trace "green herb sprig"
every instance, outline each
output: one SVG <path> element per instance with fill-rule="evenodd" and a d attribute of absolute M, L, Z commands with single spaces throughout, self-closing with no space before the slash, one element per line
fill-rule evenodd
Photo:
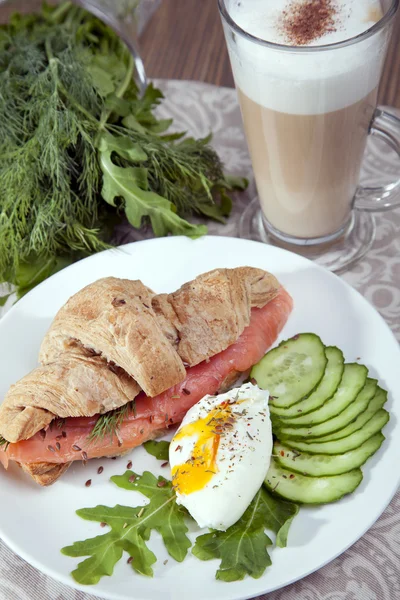
<path fill-rule="evenodd" d="M 8 441 L 0 435 L 0 445 L 1 449 L 5 452 L 7 449 L 10 443 L 9 441 Z"/>
<path fill-rule="evenodd" d="M 44 3 L 41 13 L 26 16 L 14 15 L 8 24 L 0 27 L 0 282 L 13 283 L 19 296 L 56 271 L 87 255 L 109 247 L 115 225 L 126 219 L 136 228 L 148 222 L 156 235 L 181 234 L 195 237 L 206 233 L 206 226 L 190 224 L 185 218 L 194 213 L 223 221 L 231 209 L 230 191 L 247 186 L 245 180 L 226 177 L 219 157 L 209 145 L 210 138 L 198 140 L 184 137 L 183 133 L 168 133 L 172 120 L 158 119 L 154 111 L 163 99 L 162 93 L 150 84 L 142 97 L 134 81 L 134 61 L 126 46 L 112 30 L 88 12 L 67 1 L 55 8 Z"/>
<path fill-rule="evenodd" d="M 149 472 L 145 472 L 140 476 L 131 471 L 126 471 L 125 475 L 112 477 L 112 481 L 119 487 L 140 492 L 150 500 L 149 504 L 132 508 L 118 505 L 113 508 L 102 506 L 78 510 L 77 514 L 84 519 L 107 524 L 111 529 L 108 533 L 82 542 L 76 542 L 72 545 L 62 549 L 63 554 L 73 557 L 90 556 L 80 564 L 72 574 L 75 580 L 84 585 L 97 583 L 104 575 L 112 575 L 115 565 L 122 557 L 124 550 L 133 559 L 130 563 L 133 570 L 148 577 L 153 575 L 152 565 L 157 561 L 156 557 L 147 545 L 152 530 L 158 530 L 171 557 L 180 562 L 184 560 L 191 543 L 186 534 L 188 529 L 184 521 L 185 511 L 177 505 L 171 483 L 162 477 L 157 478 Z"/>
<path fill-rule="evenodd" d="M 247 575 L 256 578 L 261 577 L 267 567 L 271 565 L 271 561 L 267 548 L 273 545 L 272 541 L 265 532 L 266 528 L 276 534 L 276 546 L 286 548 L 288 532 L 292 521 L 298 511 L 298 505 L 278 499 L 261 487 L 250 505 L 239 521 L 232 526 L 225 532 L 215 531 L 197 537 L 192 553 L 201 560 L 220 559 L 220 566 L 216 573 L 216 579 L 227 582 L 241 580 Z"/>
<path fill-rule="evenodd" d="M 129 416 L 130 412 L 136 415 L 136 404 L 134 399 L 133 401 L 129 402 L 121 407 L 105 413 L 99 416 L 89 436 L 89 441 L 96 442 L 102 440 L 108 436 L 111 441 L 116 436 L 118 437 L 120 428 L 125 418 Z"/>
<path fill-rule="evenodd" d="M 150 440 L 143 444 L 144 449 L 150 454 L 159 460 L 165 461 L 169 461 L 169 448 L 170 444 L 168 441 L 160 440 L 162 441 Z"/>
<path fill-rule="evenodd" d="M 111 530 L 106 534 L 75 543 L 62 549 L 63 554 L 73 557 L 86 557 L 71 574 L 79 584 L 96 584 L 105 575 L 112 575 L 115 565 L 122 557 L 124 551 L 128 553 L 131 568 L 142 575 L 153 576 L 152 566 L 157 558 L 147 545 L 153 529 L 159 532 L 170 556 L 179 562 L 184 560 L 191 545 L 185 519 L 190 517 L 186 511 L 176 503 L 176 497 L 171 482 L 162 477 L 157 477 L 146 471 L 140 476 L 129 469 L 121 476 L 111 477 L 112 482 L 123 489 L 141 492 L 150 500 L 149 504 L 132 508 L 118 505 L 113 508 L 102 506 L 78 510 L 77 514 L 84 519 L 107 524 Z M 285 548 L 290 525 L 298 510 L 298 506 L 272 496 L 265 489 L 261 488 L 240 520 L 225 532 L 213 531 L 198 537 L 191 553 L 201 560 L 220 559 L 221 563 L 215 578 L 224 581 L 234 581 L 242 579 L 247 575 L 257 579 L 272 562 L 266 547 L 273 545 L 265 531 L 266 529 L 276 532 L 276 545 Z"/>

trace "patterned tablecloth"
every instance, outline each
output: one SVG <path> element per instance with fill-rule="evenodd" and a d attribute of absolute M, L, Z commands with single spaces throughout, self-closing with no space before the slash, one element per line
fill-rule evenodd
<path fill-rule="evenodd" d="M 345 553 L 317 572 L 292 585 L 264 596 L 261 600 L 400 600 L 400 492 L 398 492 L 388 508 L 373 527 Z M 230 172 L 247 175 L 251 179 L 251 166 L 244 137 L 235 90 L 194 82 L 166 81 L 157 83 L 164 89 L 167 98 L 160 111 L 164 116 L 173 116 L 176 128 L 186 130 L 196 136 L 205 136 L 212 130 L 214 134 L 213 142 Z M 372 249 L 363 260 L 342 276 L 347 282 L 358 290 L 382 315 L 400 342 L 400 209 L 376 215 L 377 237 Z M 0 600 L 89 600 L 96 597 L 67 587 L 42 574 L 17 556 L 0 541 Z M 388 182 L 400 168 L 395 158 L 386 166 L 382 159 L 385 150 L 375 142 L 369 148 L 367 164 L 364 175 L 367 180 L 377 176 Z M 256 191 L 252 182 L 246 194 L 238 195 L 232 215 L 227 225 L 211 223 L 209 229 L 211 234 L 237 236 L 238 218 Z M 126 226 L 118 232 L 118 241 L 122 243 L 150 237 L 150 232 L 137 232 Z"/>

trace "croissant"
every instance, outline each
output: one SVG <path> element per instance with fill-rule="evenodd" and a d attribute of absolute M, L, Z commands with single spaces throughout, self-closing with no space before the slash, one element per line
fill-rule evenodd
<path fill-rule="evenodd" d="M 135 398 L 140 391 L 138 384 L 122 370 L 108 364 L 100 356 L 87 356 L 72 352 L 63 354 L 58 361 L 35 369 L 12 386 L 0 408 L 0 433 L 4 438 L 13 443 L 30 437 L 50 424 L 55 417 L 68 417 L 91 416 L 104 413 L 124 405 Z"/>
<path fill-rule="evenodd" d="M 37 484 L 44 486 L 48 486 L 55 482 L 69 467 L 71 463 L 58 464 L 50 463 L 32 463 L 28 464 L 20 463 L 20 465 L 24 471 L 32 477 Z"/>
<path fill-rule="evenodd" d="M 112 362 L 120 367 L 137 382 L 147 395 L 153 396 L 184 379 L 186 372 L 183 363 L 176 350 L 164 334 L 152 310 L 151 301 L 154 294 L 139 281 L 134 281 L 109 277 L 88 285 L 70 298 L 57 314 L 42 343 L 39 355 L 40 362 L 45 365 L 55 361 L 78 342 L 82 347 L 90 348 L 107 360 Z"/>
<path fill-rule="evenodd" d="M 134 379 L 148 396 L 153 397 L 183 380 L 186 375 L 185 365 L 191 367 L 224 350 L 236 340 L 250 321 L 251 308 L 263 306 L 277 294 L 280 285 L 274 276 L 259 269 L 243 267 L 235 269 L 220 269 L 201 275 L 172 294 L 155 295 L 139 281 L 122 280 L 111 277 L 99 280 L 78 292 L 60 309 L 42 343 L 39 356 L 42 365 L 53 362 L 77 341 L 123 369 Z"/>
<path fill-rule="evenodd" d="M 0 408 L 0 434 L 11 443 L 28 440 L 41 430 L 46 429 L 55 418 L 90 416 L 105 413 L 128 403 L 143 390 L 148 397 L 153 398 L 185 380 L 187 367 L 192 367 L 215 356 L 236 342 L 250 322 L 251 309 L 263 307 L 277 296 L 281 287 L 275 277 L 263 270 L 249 267 L 241 267 L 234 269 L 219 269 L 200 275 L 194 280 L 185 284 L 174 293 L 157 295 L 141 282 L 111 277 L 101 279 L 87 286 L 70 298 L 57 314 L 41 345 L 39 358 L 42 364 L 11 387 Z M 20 463 L 21 467 L 42 485 L 48 485 L 57 479 L 68 467 L 68 462 L 59 464 L 43 462 Z"/>
<path fill-rule="evenodd" d="M 172 326 L 175 339 L 177 352 L 186 365 L 192 367 L 222 351 L 235 342 L 250 322 L 251 308 L 264 306 L 277 295 L 280 285 L 274 276 L 262 270 L 248 267 L 242 267 L 234 269 L 219 269 L 200 275 L 193 281 L 186 283 L 177 291 L 171 294 L 162 294 L 152 298 L 152 305 L 164 331 Z"/>

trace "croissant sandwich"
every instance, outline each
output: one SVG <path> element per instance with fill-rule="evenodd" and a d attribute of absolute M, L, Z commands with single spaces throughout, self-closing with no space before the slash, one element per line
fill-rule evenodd
<path fill-rule="evenodd" d="M 156 294 L 141 282 L 110 277 L 98 280 L 79 291 L 60 309 L 43 340 L 39 355 L 40 365 L 11 387 L 0 407 L 0 433 L 3 443 L 0 450 L 0 460 L 7 469 L 10 460 L 15 461 L 41 485 L 48 485 L 57 480 L 73 461 L 123 454 L 146 441 L 164 434 L 168 427 L 179 423 L 189 409 L 205 395 L 227 390 L 260 359 L 277 337 L 292 310 L 292 299 L 272 274 L 256 268 L 242 267 L 233 269 L 219 269 L 201 275 L 172 294 Z"/>

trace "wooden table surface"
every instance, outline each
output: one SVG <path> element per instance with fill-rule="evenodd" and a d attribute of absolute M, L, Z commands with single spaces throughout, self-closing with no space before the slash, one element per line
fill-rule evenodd
<path fill-rule="evenodd" d="M 141 51 L 148 76 L 158 78 L 190 79 L 203 81 L 223 86 L 230 86 L 234 85 L 216 0 L 162 0 L 160 7 L 153 16 L 140 39 Z M 400 18 L 398 14 L 394 29 L 384 72 L 381 84 L 379 102 L 400 108 Z"/>

